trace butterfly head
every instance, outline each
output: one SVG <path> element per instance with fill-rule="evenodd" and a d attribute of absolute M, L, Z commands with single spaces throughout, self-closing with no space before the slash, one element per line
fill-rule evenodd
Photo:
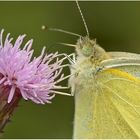
<path fill-rule="evenodd" d="M 90 57 L 94 59 L 95 61 L 95 59 L 101 61 L 107 58 L 108 58 L 108 56 L 104 49 L 99 46 L 96 42 L 96 39 L 91 39 L 87 36 L 85 37 L 79 37 L 81 38 L 77 41 L 76 50 L 78 56 L 88 57 L 86 58 Z"/>
<path fill-rule="evenodd" d="M 92 40 L 88 37 L 87 36 L 85 37 L 80 37 L 80 38 L 77 42 L 76 50 L 78 55 L 82 55 L 86 57 L 88 57 L 94 54 L 95 48 L 95 47 L 97 44 L 96 43 L 96 39 Z"/>

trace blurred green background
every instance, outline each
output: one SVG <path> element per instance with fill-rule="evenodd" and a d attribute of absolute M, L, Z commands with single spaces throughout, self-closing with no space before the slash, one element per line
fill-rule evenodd
<path fill-rule="evenodd" d="M 44 45 L 47 46 L 47 52 L 54 52 L 58 51 L 60 53 L 64 52 L 69 54 L 74 51 L 74 49 L 66 46 L 58 45 L 57 42 L 76 43 L 77 37 L 61 33 L 60 32 L 42 31 L 41 28 L 42 25 L 47 25 L 48 27 L 52 27 L 59 28 L 83 35 L 87 35 L 86 34 L 79 12 L 74 1 L 68 2 L 47 2 L 0 2 L 0 28 L 4 28 L 6 33 L 10 32 L 12 37 L 16 38 L 20 34 L 27 33 L 26 41 L 33 37 L 34 41 L 33 47 L 35 51 L 34 55 L 39 55 L 41 50 Z M 140 53 L 140 2 L 79 2 L 86 21 L 88 25 L 91 38 L 96 37 L 99 44 L 108 51 L 126 51 Z M 74 98 L 64 96 L 56 95 L 51 104 L 41 105 L 37 105 L 29 101 L 28 102 L 22 101 L 20 103 L 20 107 L 16 109 L 12 117 L 12 122 L 7 125 L 4 130 L 5 131 L 2 138 L 72 138 L 73 119 L 74 113 Z"/>

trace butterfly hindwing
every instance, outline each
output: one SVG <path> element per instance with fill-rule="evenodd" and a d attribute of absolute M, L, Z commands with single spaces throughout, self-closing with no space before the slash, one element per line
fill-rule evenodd
<path fill-rule="evenodd" d="M 140 59 L 140 55 L 135 53 L 123 52 L 107 52 L 108 55 L 112 58 L 122 58 L 120 57 L 129 58 L 135 58 Z"/>

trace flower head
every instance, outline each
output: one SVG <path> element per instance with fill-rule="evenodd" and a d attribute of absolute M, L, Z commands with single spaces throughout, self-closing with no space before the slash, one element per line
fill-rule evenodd
<path fill-rule="evenodd" d="M 7 100 L 9 104 L 13 99 L 15 95 L 21 96 L 22 97 L 26 100 L 30 99 L 31 100 L 36 103 L 40 103 L 43 104 L 47 102 L 48 104 L 50 101 L 54 96 L 55 95 L 51 93 L 55 93 L 54 88 L 58 89 L 62 87 L 55 84 L 64 79 L 65 79 L 64 75 L 60 76 L 62 69 L 62 63 L 65 58 L 59 59 L 61 60 L 55 59 L 59 56 L 58 53 L 52 53 L 48 55 L 46 54 L 45 56 L 45 49 L 44 47 L 41 54 L 38 58 L 32 56 L 34 51 L 31 47 L 33 42 L 33 40 L 29 40 L 24 46 L 21 50 L 21 45 L 25 36 L 26 35 L 20 35 L 17 39 L 14 44 L 11 43 L 12 39 L 13 38 L 9 38 L 10 34 L 7 35 L 5 41 L 2 40 L 4 30 L 2 30 L 0 36 L 0 88 L 1 94 L 2 94 L 6 96 L 6 94 L 8 99 Z M 55 92 L 58 93 L 62 93 L 60 92 Z M 56 80 L 57 77 L 57 82 Z"/>

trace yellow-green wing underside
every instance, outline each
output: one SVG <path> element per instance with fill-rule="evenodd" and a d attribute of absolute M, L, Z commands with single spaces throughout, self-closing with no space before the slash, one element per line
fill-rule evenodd
<path fill-rule="evenodd" d="M 138 72 L 140 72 L 140 67 L 131 66 L 125 67 L 121 67 L 113 69 L 109 69 L 101 72 L 97 75 L 96 80 L 96 84 L 93 80 L 92 86 L 86 85 L 85 87 L 78 90 L 77 91 L 75 99 L 76 100 L 75 105 L 76 106 L 75 111 L 75 117 L 74 138 L 128 138 L 140 138 L 140 82 Z"/>

